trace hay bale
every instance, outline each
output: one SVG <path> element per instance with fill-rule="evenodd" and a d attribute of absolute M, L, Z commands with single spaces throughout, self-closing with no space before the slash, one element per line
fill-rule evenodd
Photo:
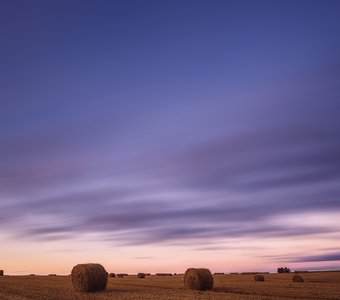
<path fill-rule="evenodd" d="M 139 278 L 145 278 L 145 274 L 143 273 L 138 273 L 137 276 Z"/>
<path fill-rule="evenodd" d="M 55 274 L 48 274 L 48 276 L 58 276 Z"/>
<path fill-rule="evenodd" d="M 0 270 L 0 276 L 4 276 L 4 271 L 2 270 Z"/>
<path fill-rule="evenodd" d="M 75 266 L 72 270 L 71 274 L 72 280 L 72 284 L 75 291 L 82 292 L 94 292 L 102 290 L 105 290 L 107 283 L 107 278 L 108 274 L 102 265 L 90 263 L 91 264 L 79 264 Z"/>
<path fill-rule="evenodd" d="M 122 278 L 124 277 L 124 274 L 120 273 L 115 275 L 117 276 L 115 277 Z"/>
<path fill-rule="evenodd" d="M 115 278 L 115 273 L 109 273 L 109 277 Z"/>
<path fill-rule="evenodd" d="M 264 281 L 264 276 L 260 274 L 256 274 L 254 277 L 254 280 L 257 281 Z"/>
<path fill-rule="evenodd" d="M 295 277 L 294 275 L 292 279 L 293 281 L 294 282 L 304 282 L 304 280 L 301 276 L 297 275 L 295 275 Z"/>
<path fill-rule="evenodd" d="M 184 287 L 189 289 L 196 290 L 208 290 L 212 289 L 213 285 L 213 277 L 210 271 L 210 270 L 203 268 L 188 268 L 184 275 Z"/>
<path fill-rule="evenodd" d="M 224 273 L 222 272 L 215 272 L 214 275 L 224 275 Z"/>
<path fill-rule="evenodd" d="M 156 273 L 156 276 L 172 276 L 172 273 Z"/>

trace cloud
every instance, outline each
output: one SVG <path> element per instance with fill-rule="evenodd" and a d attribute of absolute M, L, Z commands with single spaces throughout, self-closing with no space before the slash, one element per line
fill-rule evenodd
<path fill-rule="evenodd" d="M 327 253 L 319 255 L 309 256 L 302 256 L 292 261 L 296 262 L 311 262 L 330 261 L 340 261 L 340 252 L 335 252 L 333 253 Z"/>
<path fill-rule="evenodd" d="M 109 214 L 104 211 L 109 209 L 113 210 L 112 206 L 106 207 L 102 212 L 93 210 L 92 212 L 86 210 L 83 214 L 77 216 L 74 212 L 61 214 L 59 223 L 66 224 L 61 226 L 45 222 L 36 223 L 19 221 L 16 225 L 17 231 L 21 237 L 51 240 L 55 239 L 68 238 L 88 233 L 98 233 L 101 237 L 106 236 L 107 241 L 115 241 L 121 244 L 129 245 L 162 243 L 167 242 L 174 243 L 181 241 L 217 240 L 224 238 L 257 237 L 261 238 L 274 237 L 301 236 L 332 233 L 336 230 L 332 227 L 305 226 L 290 224 L 282 226 L 274 225 L 263 217 L 263 210 L 250 207 L 248 213 L 241 208 L 237 210 L 231 210 L 218 208 L 214 210 L 210 209 L 183 210 L 173 209 L 169 211 L 150 206 L 143 210 L 133 211 L 134 207 L 139 204 L 135 203 Z M 272 208 L 270 214 L 281 214 Z M 25 228 L 19 230 L 20 225 Z M 38 213 L 35 218 L 40 218 Z"/>
<path fill-rule="evenodd" d="M 183 175 L 180 179 L 185 183 L 208 188 L 246 190 L 250 191 L 262 189 L 271 189 L 324 182 L 340 178 L 340 143 L 338 137 L 340 133 L 340 129 L 332 132 L 321 132 L 312 134 L 308 130 L 297 132 L 295 128 L 288 128 L 283 131 L 257 133 L 236 138 L 227 138 L 200 145 L 191 149 L 181 158 L 173 159 L 178 163 Z"/>
<path fill-rule="evenodd" d="M 280 237 L 306 235 L 333 232 L 335 228 L 314 226 L 310 227 L 293 224 L 283 226 L 273 225 L 272 221 L 276 216 L 293 214 L 310 211 L 316 213 L 322 211 L 339 210 L 340 148 L 337 131 L 321 134 L 288 129 L 283 132 L 270 133 L 261 133 L 233 138 L 222 138 L 207 144 L 189 145 L 187 152 L 160 155 L 148 166 L 148 160 L 144 161 L 145 166 L 124 174 L 97 176 L 98 184 L 81 176 L 79 183 L 64 187 L 59 193 L 37 196 L 33 193 L 2 206 L 0 221 L 8 224 L 15 219 L 20 221 L 15 223 L 14 231 L 18 231 L 21 236 L 43 239 L 58 239 L 88 232 L 103 234 L 112 240 L 118 240 L 126 244 L 137 244 L 175 242 L 186 240 L 209 240 L 247 236 L 266 237 Z M 59 180 L 47 179 L 47 182 L 60 184 Z M 54 223 L 48 222 L 48 216 L 53 216 Z M 55 225 L 57 221 L 63 226 Z M 44 172 L 38 176 L 44 177 Z"/>
<path fill-rule="evenodd" d="M 186 240 L 214 240 L 247 236 L 260 237 L 285 237 L 332 233 L 336 229 L 331 226 L 304 226 L 299 223 L 278 224 L 272 221 L 280 216 L 304 213 L 322 214 L 331 211 L 340 211 L 340 124 L 335 108 L 338 104 L 335 95 L 339 94 L 333 75 L 338 77 L 338 69 L 330 69 L 326 88 L 305 89 L 288 81 L 291 90 L 283 95 L 273 94 L 274 98 L 258 99 L 259 95 L 253 95 L 254 101 L 217 103 L 226 109 L 218 112 L 206 106 L 208 123 L 194 124 L 187 112 L 177 118 L 179 122 L 176 126 L 163 129 L 161 120 L 157 131 L 147 126 L 136 131 L 125 129 L 129 134 L 128 138 L 114 130 L 114 134 L 104 137 L 109 131 L 98 124 L 85 135 L 81 123 L 69 131 L 50 128 L 34 134 L 24 134 L 0 138 L 6 145 L 0 149 L 1 162 L 0 173 L 0 223 L 12 232 L 28 238 L 57 239 L 90 232 L 111 241 L 115 240 L 128 244 L 165 243 L 179 243 Z M 238 107 L 249 103 L 252 120 L 231 115 Z M 196 129 L 190 137 L 186 133 L 186 125 Z M 152 134 L 157 133 L 163 137 L 153 142 Z M 328 92 L 326 101 L 320 96 L 322 91 Z M 214 122 L 216 113 L 221 118 L 218 124 Z M 228 104 L 235 106 L 229 113 Z M 316 74 L 316 82 L 323 76 Z M 160 144 L 161 139 L 166 146 Z"/>
<path fill-rule="evenodd" d="M 340 265 L 325 265 L 323 266 L 311 266 L 295 268 L 298 270 L 305 271 L 339 271 L 340 269 Z"/>

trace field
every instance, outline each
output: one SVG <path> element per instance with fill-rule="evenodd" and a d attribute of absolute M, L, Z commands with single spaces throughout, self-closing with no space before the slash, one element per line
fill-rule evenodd
<path fill-rule="evenodd" d="M 265 282 L 255 282 L 252 275 L 240 275 L 236 274 L 228 275 L 214 275 L 214 286 L 213 290 L 206 292 L 192 291 L 183 289 L 183 275 L 169 276 L 148 276 L 144 279 L 139 279 L 135 276 L 130 276 L 122 278 L 108 278 L 108 285 L 106 290 L 102 292 L 87 294 L 76 293 L 72 289 L 71 280 L 70 276 L 0 276 L 0 300 L 53 299 L 79 300 L 84 299 L 185 299 L 295 299 L 340 299 L 340 272 L 316 272 L 314 273 L 304 273 L 300 274 L 304 279 L 305 283 L 296 283 L 291 281 L 293 274 L 265 274 Z"/>

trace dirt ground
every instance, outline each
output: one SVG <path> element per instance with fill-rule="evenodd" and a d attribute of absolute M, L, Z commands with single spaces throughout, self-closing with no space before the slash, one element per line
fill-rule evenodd
<path fill-rule="evenodd" d="M 93 299 L 202 299 L 313 299 L 340 299 L 340 272 L 318 272 L 314 273 L 304 273 L 300 274 L 306 282 L 300 283 L 291 282 L 294 274 L 265 274 L 265 282 L 255 282 L 252 275 L 240 275 L 236 274 L 228 275 L 214 275 L 214 286 L 211 291 L 203 292 L 187 290 L 183 288 L 183 275 L 159 277 L 161 276 L 148 276 L 144 279 L 139 279 L 135 276 L 130 276 L 122 278 L 109 278 L 106 291 L 88 294 L 77 293 L 73 291 L 70 276 L 0 276 L 0 300 L 22 300 L 33 299 L 37 300 L 62 299 L 68 300 Z"/>

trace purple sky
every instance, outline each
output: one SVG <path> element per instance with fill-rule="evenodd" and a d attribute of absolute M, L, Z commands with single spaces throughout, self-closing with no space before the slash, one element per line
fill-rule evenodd
<path fill-rule="evenodd" d="M 278 262 L 299 267 L 340 265 L 340 37 L 340 1 L 11 1 L 1 0 L 0 7 L 0 238 L 7 245 L 0 265 L 14 273 L 35 272 L 15 250 L 26 246 L 30 262 L 36 261 L 58 243 L 53 255 L 57 262 L 73 252 L 75 257 L 57 271 L 66 272 L 80 254 L 81 259 L 98 259 L 84 250 L 84 244 L 95 242 L 103 253 L 101 263 L 109 264 L 104 253 L 118 252 L 122 271 L 136 272 L 152 261 L 165 270 L 181 270 L 195 259 L 203 265 L 221 271 L 247 269 L 233 261 L 204 261 L 205 253 L 218 257 L 218 253 L 251 260 L 247 268 L 274 270 Z M 38 271 L 48 273 L 56 264 L 47 259 Z M 158 256 L 160 246 L 168 251 L 166 257 Z M 19 260 L 25 271 L 11 263 Z"/>

